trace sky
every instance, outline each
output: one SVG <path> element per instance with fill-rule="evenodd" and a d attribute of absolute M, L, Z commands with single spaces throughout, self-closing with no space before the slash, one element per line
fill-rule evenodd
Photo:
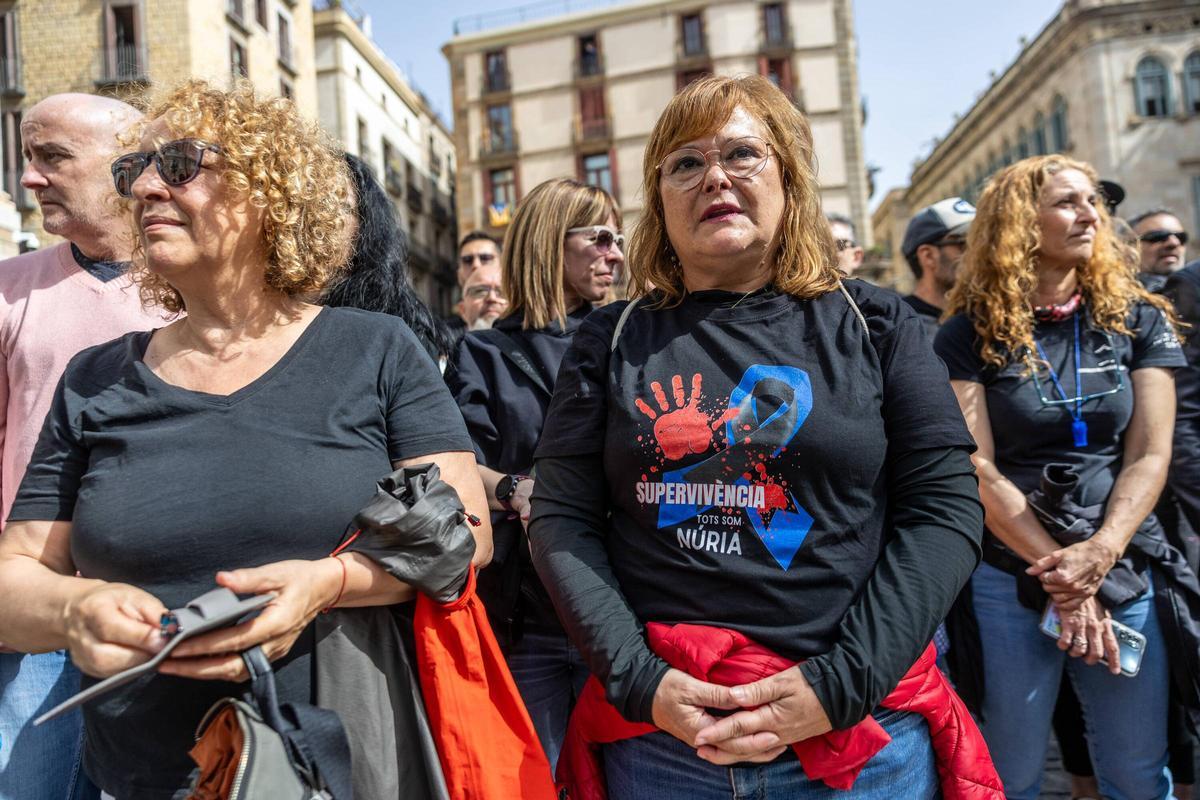
<path fill-rule="evenodd" d="M 879 167 L 872 209 L 889 188 L 906 184 L 914 162 L 927 154 L 935 137 L 944 136 L 953 125 L 955 113 L 963 114 L 991 83 L 990 72 L 1001 75 L 1021 50 L 1020 37 L 1032 40 L 1059 8 L 1057 0 L 1007 0 L 1002 6 L 973 0 L 853 0 L 858 45 L 860 90 L 869 110 L 864 135 L 864 156 L 867 164 Z M 356 0 L 357 6 L 372 17 L 372 37 L 429 100 L 449 126 L 451 118 L 449 69 L 440 47 L 452 37 L 454 19 L 520 6 L 520 2 L 465 0 Z M 535 4 L 543 8 L 554 5 L 543 0 Z"/>

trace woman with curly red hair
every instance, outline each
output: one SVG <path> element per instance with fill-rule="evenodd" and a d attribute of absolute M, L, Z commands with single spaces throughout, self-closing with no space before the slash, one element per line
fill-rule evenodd
<path fill-rule="evenodd" d="M 959 280 L 949 299 L 952 316 L 940 331 L 935 342 L 978 448 L 974 455 L 987 522 L 984 562 L 972 578 L 970 597 L 980 629 L 983 674 L 982 727 L 1009 798 L 1037 798 L 1052 714 L 1064 667 L 1083 705 L 1092 760 L 1105 798 L 1164 798 L 1171 792 L 1166 765 L 1167 656 L 1146 559 L 1132 557 L 1134 536 L 1161 541 L 1161 530 L 1151 512 L 1167 475 L 1174 415 L 1173 368 L 1184 365 L 1167 301 L 1143 290 L 1113 231 L 1091 166 L 1058 155 L 1026 159 L 996 174 L 980 198 Z M 1135 676 L 1120 675 L 1118 647 L 1110 618 L 1146 637 L 1140 669 Z M 1048 602 L 1062 617 L 1058 643 L 1038 631 Z M 1059 526 L 1068 516 L 1079 523 L 1067 534 Z"/>

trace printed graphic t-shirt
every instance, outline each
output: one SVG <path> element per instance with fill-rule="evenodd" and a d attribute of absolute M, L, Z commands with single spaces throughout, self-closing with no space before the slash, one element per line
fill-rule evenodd
<path fill-rule="evenodd" d="M 868 579 L 888 539 L 888 466 L 896 457 L 921 448 L 973 446 L 940 362 L 932 353 L 916 315 L 896 295 L 854 280 L 845 282 L 870 323 L 870 342 L 845 297 L 837 291 L 809 301 L 769 292 L 729 305 L 740 296 L 721 292 L 694 292 L 672 309 L 637 308 L 630 316 L 610 357 L 611 332 L 624 304 L 602 308 L 584 322 L 560 372 L 556 397 L 536 455 L 540 458 L 603 453 L 611 513 L 607 542 L 609 558 L 624 595 L 641 621 L 702 623 L 735 629 L 797 661 L 830 650 L 845 612 Z"/>
<path fill-rule="evenodd" d="M 1148 303 L 1137 303 L 1126 322 L 1133 335 L 1109 334 L 1092 326 L 1086 312 L 1080 319 L 1080 384 L 1075 384 L 1075 319 L 1038 322 L 1033 333 L 1069 398 L 1083 397 L 1082 415 L 1087 427 L 1087 446 L 1074 447 L 1072 406 L 1042 402 L 1062 399 L 1045 368 L 1029 374 L 1024 360 L 1014 360 L 1002 368 L 987 366 L 979 355 L 980 345 L 970 318 L 960 314 L 948 320 L 938 333 L 934 349 L 946 364 L 951 379 L 983 383 L 994 442 L 996 463 L 1000 472 L 1026 494 L 1037 487 L 1046 463 L 1074 464 L 1080 476 L 1079 502 L 1086 506 L 1106 501 L 1122 465 L 1124 433 L 1133 413 L 1134 399 L 1130 373 L 1140 368 L 1157 367 L 1173 368 L 1186 366 L 1181 346 L 1162 312 Z"/>

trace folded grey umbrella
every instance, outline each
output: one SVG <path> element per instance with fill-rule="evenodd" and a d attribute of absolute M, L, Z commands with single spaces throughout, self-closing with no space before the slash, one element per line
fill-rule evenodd
<path fill-rule="evenodd" d="M 438 465 L 430 463 L 401 468 L 379 481 L 374 499 L 355 515 L 354 527 L 358 528 L 350 548 L 371 558 L 395 577 L 441 603 L 448 603 L 457 598 L 466 584 L 476 544 L 467 523 L 479 524 L 478 520 L 467 515 L 455 489 L 440 479 Z"/>

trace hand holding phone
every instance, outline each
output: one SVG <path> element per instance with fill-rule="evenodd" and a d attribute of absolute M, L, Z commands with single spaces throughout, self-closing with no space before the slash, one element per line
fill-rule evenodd
<path fill-rule="evenodd" d="M 1118 661 L 1121 675 L 1132 677 L 1138 673 L 1146 645 L 1146 639 L 1141 633 L 1114 620 L 1109 620 L 1118 644 Z M 1039 627 L 1040 631 L 1054 639 L 1060 639 L 1062 635 L 1062 624 L 1058 609 L 1051 601 L 1047 606 Z M 1102 657 L 1101 661 L 1107 665 L 1107 658 Z"/>

